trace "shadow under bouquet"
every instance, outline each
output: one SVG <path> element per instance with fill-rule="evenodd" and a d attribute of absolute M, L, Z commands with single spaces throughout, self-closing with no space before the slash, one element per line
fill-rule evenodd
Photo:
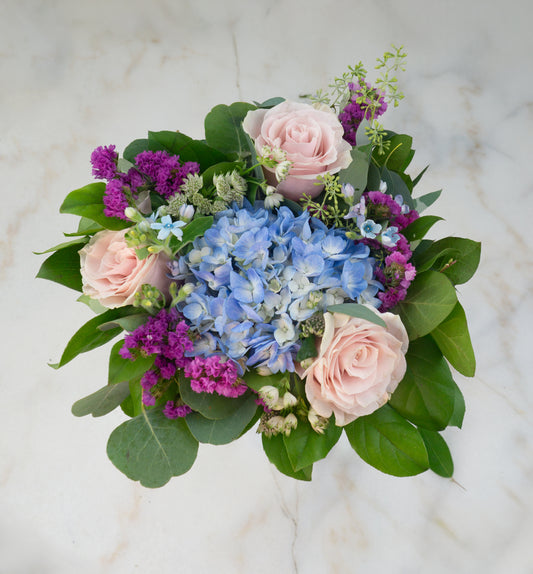
<path fill-rule="evenodd" d="M 66 234 L 70 240 L 52 248 L 38 275 L 83 293 L 79 298 L 96 314 L 72 336 L 55 368 L 61 367 L 77 356 L 120 337 L 110 350 L 108 384 L 72 405 L 75 416 L 103 416 L 119 406 L 128 418 L 109 436 L 107 455 L 123 473 L 147 487 L 159 487 L 192 468 L 200 443 L 227 444 L 256 427 L 268 459 L 283 473 L 299 480 L 311 480 L 313 464 L 326 456 L 344 432 L 354 450 L 369 464 L 393 476 L 414 475 L 429 469 L 444 477 L 452 477 L 453 465 L 449 450 L 439 431 L 462 424 L 466 404 L 447 363 L 465 376 L 474 376 L 475 361 L 464 313 L 454 287 L 469 280 L 479 264 L 480 244 L 465 238 L 426 239 L 425 235 L 441 217 L 420 214 L 440 196 L 440 191 L 412 196 L 425 170 L 413 178 L 405 172 L 414 156 L 411 137 L 384 129 L 377 119 L 401 98 L 394 74 L 402 68 L 405 55 L 399 48 L 378 60 L 379 77 L 370 85 L 363 65 L 352 67 L 325 92 L 320 92 L 303 103 L 274 98 L 262 103 L 236 103 L 214 107 L 205 119 L 205 140 L 195 140 L 178 131 L 153 132 L 127 146 L 121 158 L 113 145 L 96 148 L 91 157 L 93 174 L 99 181 L 69 193 L 60 211 L 81 217 L 77 231 Z"/>

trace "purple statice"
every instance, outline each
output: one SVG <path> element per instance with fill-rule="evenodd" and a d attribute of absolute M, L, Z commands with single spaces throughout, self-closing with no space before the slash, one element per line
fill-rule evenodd
<path fill-rule="evenodd" d="M 115 145 L 109 146 L 101 146 L 97 148 L 92 152 L 90 160 L 92 165 L 92 173 L 96 178 L 110 180 L 115 177 L 117 170 L 117 166 L 118 154 L 115 150 Z"/>
<path fill-rule="evenodd" d="M 180 401 L 168 401 L 163 409 L 163 413 L 167 418 L 171 419 L 175 419 L 184 417 L 193 411 L 189 406 L 184 404 L 180 404 Z"/>
<path fill-rule="evenodd" d="M 116 217 L 121 219 L 128 220 L 124 214 L 124 211 L 129 205 L 127 198 L 123 190 L 123 185 L 120 179 L 113 179 L 107 183 L 105 193 L 103 197 L 103 202 L 105 206 L 104 213 L 107 217 Z"/>
<path fill-rule="evenodd" d="M 186 162 L 181 164 L 177 155 L 172 156 L 164 151 L 152 151 L 146 150 L 135 157 L 135 163 L 140 171 L 151 179 L 155 185 L 155 191 L 165 198 L 169 198 L 178 192 L 180 187 L 185 180 L 188 174 L 197 174 L 200 170 L 199 164 L 195 162 Z"/>
<path fill-rule="evenodd" d="M 374 89 L 372 90 L 370 84 L 366 83 L 366 87 L 372 92 L 373 98 L 368 97 L 364 102 L 358 102 L 363 95 L 360 83 L 348 83 L 350 93 L 348 102 L 339 115 L 339 119 L 344 129 L 344 139 L 354 147 L 356 144 L 356 132 L 363 119 L 367 119 L 376 118 L 382 115 L 387 109 L 387 104 L 384 98 L 384 93 Z M 378 101 L 379 106 L 375 107 L 373 102 Z"/>
<path fill-rule="evenodd" d="M 395 251 L 385 258 L 385 268 L 376 268 L 376 278 L 385 286 L 385 291 L 378 294 L 378 298 L 383 302 L 380 311 L 384 312 L 389 310 L 406 297 L 407 290 L 416 274 L 416 270 L 414 266 L 408 262 L 409 257 L 399 251 Z"/>
<path fill-rule="evenodd" d="M 191 389 L 198 393 L 202 392 L 213 393 L 232 398 L 236 398 L 246 392 L 247 386 L 239 379 L 237 365 L 229 359 L 222 363 L 219 355 L 212 355 L 205 358 L 197 356 L 185 367 L 184 372 L 185 376 L 191 379 Z"/>
<path fill-rule="evenodd" d="M 396 226 L 400 231 L 406 227 L 420 216 L 415 209 L 406 211 L 391 195 L 378 191 L 369 191 L 364 194 L 366 209 L 366 218 L 377 221 L 385 219 L 388 220 L 389 226 Z"/>

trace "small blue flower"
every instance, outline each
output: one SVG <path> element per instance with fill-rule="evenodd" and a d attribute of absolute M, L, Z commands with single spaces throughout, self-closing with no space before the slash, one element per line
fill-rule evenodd
<path fill-rule="evenodd" d="M 187 224 L 183 221 L 179 221 L 173 222 L 171 216 L 166 215 L 161 218 L 161 223 L 150 223 L 150 227 L 155 230 L 159 230 L 157 238 L 160 240 L 164 240 L 172 233 L 177 239 L 181 239 L 183 235 L 183 231 L 179 229 Z"/>
<path fill-rule="evenodd" d="M 405 214 L 409 213 L 410 209 L 408 205 L 404 204 L 404 200 L 402 196 L 401 195 L 397 195 L 394 197 L 394 201 L 401 207 L 401 214 Z"/>
<path fill-rule="evenodd" d="M 399 228 L 392 226 L 385 231 L 381 234 L 382 242 L 384 246 L 390 247 L 394 246 L 399 241 L 400 237 L 397 233 Z"/>
<path fill-rule="evenodd" d="M 360 226 L 360 230 L 363 237 L 373 239 L 375 239 L 376 235 L 380 233 L 382 226 L 374 222 L 374 221 L 370 219 L 364 221 Z"/>

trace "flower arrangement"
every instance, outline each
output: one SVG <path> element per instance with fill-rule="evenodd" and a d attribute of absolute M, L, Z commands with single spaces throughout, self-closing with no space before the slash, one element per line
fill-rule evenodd
<path fill-rule="evenodd" d="M 79 299 L 96 314 L 72 336 L 55 368 L 61 367 L 79 355 L 121 337 L 110 349 L 108 384 L 72 405 L 75 416 L 103 416 L 119 406 L 128 419 L 112 432 L 106 449 L 110 460 L 130 478 L 148 487 L 159 487 L 192 468 L 200 443 L 227 444 L 256 427 L 268 458 L 282 473 L 300 480 L 310 480 L 314 463 L 324 458 L 345 432 L 351 446 L 367 463 L 388 474 L 407 477 L 430 469 L 447 478 L 453 475 L 451 454 L 439 431 L 462 423 L 466 405 L 448 364 L 465 376 L 474 376 L 475 361 L 463 308 L 458 301 L 455 286 L 469 280 L 479 264 L 480 244 L 457 236 L 432 241 L 424 236 L 441 217 L 420 214 L 438 199 L 440 190 L 419 196 L 413 193 L 425 171 L 412 178 L 406 171 L 414 155 L 411 136 L 386 130 L 377 119 L 401 99 L 395 74 L 403 68 L 405 53 L 396 47 L 377 62 L 378 77 L 371 86 L 362 63 L 352 67 L 329 88 L 299 103 L 276 97 L 261 103 L 218 105 L 205 117 L 205 140 L 195 140 L 177 131 L 149 132 L 148 138 L 132 141 L 120 157 L 113 145 L 96 148 L 91 156 L 93 174 L 98 181 L 69 193 L 60 211 L 81 217 L 77 231 L 65 234 L 69 240 L 51 248 L 37 275 L 81 292 Z"/>

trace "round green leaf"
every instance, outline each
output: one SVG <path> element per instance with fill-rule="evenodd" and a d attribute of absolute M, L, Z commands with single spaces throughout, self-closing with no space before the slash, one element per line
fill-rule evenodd
<path fill-rule="evenodd" d="M 421 436 L 417 429 L 408 422 L 388 405 L 385 405 L 370 415 L 361 417 L 344 427 L 350 443 L 362 459 L 382 472 L 396 476 L 410 476 L 418 474 L 428 469 L 429 465 L 427 452 Z"/>
<path fill-rule="evenodd" d="M 77 401 L 72 407 L 72 413 L 76 416 L 80 417 L 90 414 L 94 417 L 99 417 L 107 414 L 120 405 L 130 394 L 129 385 L 127 381 L 116 384 L 111 384 L 104 387 L 84 398 Z"/>
<path fill-rule="evenodd" d="M 109 439 L 107 447 L 107 454 L 115 466 L 129 478 L 140 482 L 144 487 L 155 488 L 160 487 L 167 483 L 173 476 L 178 476 L 188 471 L 192 466 L 197 456 L 198 444 L 190 432 L 184 420 L 180 419 L 173 420 L 166 418 L 160 410 L 147 411 L 133 419 L 127 421 L 114 430 Z"/>

